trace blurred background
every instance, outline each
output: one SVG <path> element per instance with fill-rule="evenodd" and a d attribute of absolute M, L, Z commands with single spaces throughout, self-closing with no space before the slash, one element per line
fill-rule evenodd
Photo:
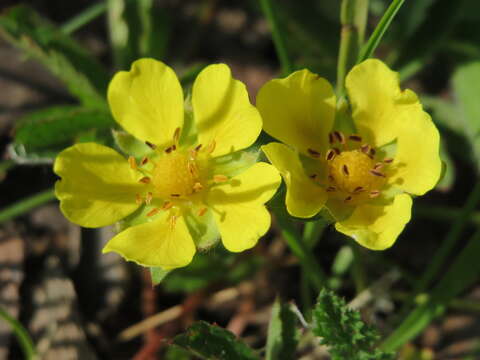
<path fill-rule="evenodd" d="M 42 359 L 189 359 L 180 349 L 168 348 L 169 341 L 198 318 L 225 327 L 256 349 L 264 346 L 272 303 L 277 295 L 294 302 L 307 315 L 318 294 L 308 285 L 296 259 L 286 245 L 275 225 L 254 249 L 240 254 L 229 254 L 220 247 L 198 255 L 189 267 L 172 272 L 158 287 L 152 287 L 149 272 L 112 254 L 101 255 L 100 249 L 111 236 L 111 229 L 85 230 L 68 222 L 60 213 L 52 191 L 56 178 L 50 167 L 57 152 L 78 141 L 95 141 L 112 145 L 110 128 L 115 126 L 104 106 L 105 89 L 114 71 L 128 69 L 132 60 L 147 56 L 157 58 L 174 67 L 187 91 L 196 75 L 206 64 L 220 62 L 229 63 L 235 77 L 246 83 L 253 103 L 258 89 L 271 78 L 280 76 L 280 67 L 267 20 L 257 0 L 137 0 L 79 1 L 43 0 L 19 1 L 1 0 L 0 11 L 0 307 L 22 323 L 29 332 Z M 418 93 L 442 135 L 441 157 L 447 166 L 444 177 L 436 189 L 415 201 L 412 220 L 392 248 L 382 253 L 361 249 L 330 227 L 315 235 L 311 247 L 328 277 L 328 285 L 350 302 L 365 290 L 375 289 L 374 296 L 356 305 L 367 320 L 387 335 L 402 319 L 401 307 L 441 244 L 449 242 L 443 261 L 433 280 L 438 282 L 479 225 L 477 177 L 480 153 L 480 3 L 475 0 L 409 0 L 402 6 L 375 54 L 401 75 L 402 85 Z M 334 83 L 340 35 L 340 0 L 277 0 L 273 6 L 286 41 L 286 47 L 296 69 L 307 68 Z M 402 359 L 480 359 L 480 286 L 476 280 L 469 281 L 454 298 L 445 303 L 446 313 L 430 322 L 415 340 L 402 348 Z M 6 322 L 0 321 L 0 359 L 22 359 L 22 353 Z M 366 38 L 373 30 L 391 1 L 370 0 Z M 307 341 L 299 345 L 298 359 L 325 359 L 326 350 Z M 468 263 L 461 271 L 477 273 L 478 264 Z"/>

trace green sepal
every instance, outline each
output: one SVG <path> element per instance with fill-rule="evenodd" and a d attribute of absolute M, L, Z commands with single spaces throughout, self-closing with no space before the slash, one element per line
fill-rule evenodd
<path fill-rule="evenodd" d="M 151 148 L 146 145 L 146 143 L 141 141 L 137 139 L 132 135 L 124 131 L 112 130 L 112 135 L 116 146 L 126 155 L 130 155 L 134 157 L 138 160 L 142 159 L 145 156 L 151 155 L 153 151 Z"/>

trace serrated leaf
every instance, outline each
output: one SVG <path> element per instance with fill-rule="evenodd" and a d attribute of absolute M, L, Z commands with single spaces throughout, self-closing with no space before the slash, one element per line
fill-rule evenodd
<path fill-rule="evenodd" d="M 287 360 L 294 359 L 299 337 L 299 332 L 297 328 L 297 317 L 292 311 L 289 304 L 281 303 L 278 298 L 277 298 L 272 308 L 272 312 L 269 325 L 266 349 L 266 360 Z"/>
<path fill-rule="evenodd" d="M 115 125 L 111 116 L 108 112 L 100 110 L 75 106 L 56 106 L 43 109 L 30 113 L 18 120 L 18 124 L 15 129 L 14 141 L 16 145 L 21 145 L 28 151 L 60 148 L 81 140 L 100 140 L 94 135 L 103 132 L 108 134 L 108 129 Z"/>
<path fill-rule="evenodd" d="M 376 330 L 363 322 L 359 312 L 348 308 L 344 300 L 338 296 L 332 291 L 323 289 L 320 293 L 315 307 L 313 313 L 313 319 L 312 330 L 315 335 L 321 337 L 321 343 L 328 346 L 333 359 L 368 360 L 384 360 L 393 359 L 393 354 L 387 353 L 374 348 L 379 337 Z"/>
<path fill-rule="evenodd" d="M 203 321 L 195 322 L 184 334 L 177 335 L 174 339 L 173 343 L 187 350 L 193 355 L 200 357 L 201 359 L 216 360 L 260 360 L 259 356 L 241 340 L 236 338 L 234 334 L 218 326 L 209 324 Z"/>
<path fill-rule="evenodd" d="M 150 267 L 150 271 L 152 283 L 153 285 L 157 285 L 161 283 L 164 278 L 168 275 L 170 271 L 169 270 L 165 270 L 159 267 Z"/>
<path fill-rule="evenodd" d="M 97 61 L 71 38 L 28 6 L 20 5 L 9 9 L 0 18 L 0 30 L 11 43 L 25 51 L 27 55 L 31 56 L 43 64 L 66 85 L 71 94 L 86 106 L 106 109 L 107 105 L 104 96 L 109 79 L 108 74 Z"/>

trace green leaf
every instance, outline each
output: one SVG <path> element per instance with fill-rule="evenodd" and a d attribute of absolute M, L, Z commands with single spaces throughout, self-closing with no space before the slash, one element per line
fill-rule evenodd
<path fill-rule="evenodd" d="M 69 145 L 80 140 L 85 134 L 89 134 L 90 140 L 95 140 L 101 142 L 101 136 L 97 137 L 94 135 L 103 133 L 103 137 L 109 137 L 109 129 L 115 125 L 111 116 L 108 112 L 100 110 L 75 106 L 56 106 L 43 109 L 30 113 L 18 120 L 18 124 L 15 129 L 15 134 L 14 141 L 16 145 L 21 145 L 28 151 L 55 149 L 55 150 Z"/>
<path fill-rule="evenodd" d="M 279 299 L 277 298 L 273 306 L 268 331 L 266 350 L 266 360 L 286 360 L 295 359 L 295 354 L 300 334 L 296 327 L 297 323 L 297 318 L 290 308 L 289 304 L 281 303 Z"/>
<path fill-rule="evenodd" d="M 250 348 L 240 340 L 236 338 L 234 334 L 218 326 L 209 324 L 203 321 L 200 321 L 193 324 L 186 332 L 175 337 L 173 343 L 187 350 L 193 355 L 200 357 L 201 359 L 216 360 L 256 360 L 260 359 L 253 349 Z"/>
<path fill-rule="evenodd" d="M 125 131 L 121 131 L 113 130 L 112 133 L 115 144 L 125 155 L 130 155 L 136 158 L 136 160 L 141 160 L 145 156 L 147 156 L 154 151 L 144 143 Z"/>
<path fill-rule="evenodd" d="M 21 5 L 8 9 L 0 18 L 0 30 L 11 43 L 25 51 L 29 55 L 43 64 L 66 85 L 71 94 L 86 106 L 106 109 L 105 94 L 109 78 L 108 74 L 100 64 L 70 37 L 37 13 L 32 9 L 26 6 Z"/>
<path fill-rule="evenodd" d="M 480 252 L 480 231 L 477 231 L 454 261 L 442 279 L 437 284 L 426 301 L 413 310 L 386 340 L 380 347 L 386 351 L 394 351 L 407 342 L 413 339 L 421 333 L 425 328 L 429 324 L 436 318 L 443 314 L 449 302 L 457 296 L 463 291 L 475 283 L 480 275 L 480 263 L 477 256 Z"/>
<path fill-rule="evenodd" d="M 371 36 L 367 42 L 362 48 L 357 63 L 359 63 L 371 57 L 393 20 L 395 16 L 403 4 L 405 0 L 393 0 L 378 24 Z"/>
<path fill-rule="evenodd" d="M 354 360 L 380 359 L 385 360 L 394 358 L 392 354 L 375 349 L 375 345 L 379 337 L 377 331 L 372 327 L 364 323 L 361 319 L 360 312 L 348 308 L 344 300 L 336 295 L 333 291 L 327 290 L 322 290 L 319 295 L 313 314 L 313 318 L 314 322 L 312 326 L 313 333 L 321 338 L 321 343 L 328 346 L 333 360 L 347 359 Z"/>
<path fill-rule="evenodd" d="M 164 278 L 169 274 L 170 270 L 165 270 L 159 267 L 150 267 L 150 271 L 152 283 L 153 285 L 157 285 L 161 283 Z"/>

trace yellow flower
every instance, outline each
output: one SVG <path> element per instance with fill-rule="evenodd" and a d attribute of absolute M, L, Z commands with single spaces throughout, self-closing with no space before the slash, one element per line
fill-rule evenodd
<path fill-rule="evenodd" d="M 265 132 L 286 144 L 272 143 L 262 147 L 269 160 L 281 173 L 287 186 L 286 207 L 291 215 L 304 218 L 312 217 L 325 208 L 335 221 L 337 230 L 351 237 L 367 248 L 381 250 L 391 246 L 410 219 L 412 200 L 410 195 L 422 195 L 435 186 L 441 174 L 441 161 L 439 157 L 439 134 L 430 117 L 423 109 L 415 93 L 410 90 L 401 91 L 399 84 L 398 75 L 380 61 L 372 59 L 353 67 L 346 79 L 346 87 L 351 107 L 351 119 L 336 111 L 336 98 L 330 84 L 324 79 L 306 70 L 298 71 L 283 79 L 274 79 L 263 86 L 257 97 L 257 106 L 263 118 Z"/>
<path fill-rule="evenodd" d="M 56 183 L 56 194 L 60 201 L 61 210 L 69 220 L 85 227 L 99 227 L 112 224 L 135 212 L 140 220 L 110 240 L 103 251 L 115 251 L 127 259 L 144 266 L 159 267 L 167 270 L 188 265 L 198 246 L 205 247 L 205 241 L 212 243 L 211 234 L 220 234 L 224 245 L 229 251 L 238 252 L 253 247 L 270 226 L 270 216 L 264 205 L 274 194 L 281 180 L 277 170 L 270 164 L 259 162 L 245 169 L 234 162 L 239 152 L 254 143 L 261 130 L 261 118 L 255 107 L 250 104 L 245 86 L 240 81 L 233 79 L 229 67 L 223 64 L 207 66 L 198 76 L 193 85 L 191 104 L 195 121 L 185 113 L 182 88 L 173 70 L 161 62 L 150 59 L 141 59 L 133 63 L 130 71 L 121 71 L 114 76 L 108 88 L 108 99 L 114 119 L 127 131 L 149 146 L 150 153 L 141 159 L 125 158 L 113 149 L 94 143 L 77 144 L 61 152 L 55 161 L 54 170 L 62 179 Z"/>

